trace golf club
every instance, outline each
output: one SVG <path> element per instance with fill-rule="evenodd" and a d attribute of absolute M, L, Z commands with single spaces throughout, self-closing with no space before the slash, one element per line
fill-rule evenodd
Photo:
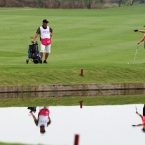
<path fill-rule="evenodd" d="M 136 51 L 133 64 L 134 64 L 136 57 L 139 45 L 137 45 Z"/>

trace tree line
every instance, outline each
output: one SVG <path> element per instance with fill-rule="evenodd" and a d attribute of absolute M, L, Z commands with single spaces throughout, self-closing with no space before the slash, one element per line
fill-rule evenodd
<path fill-rule="evenodd" d="M 87 9 L 96 8 L 103 8 L 108 7 L 104 4 L 110 4 L 114 3 L 118 4 L 119 8 L 122 4 L 133 5 L 134 2 L 144 3 L 145 1 L 145 0 L 0 0 L 0 7 L 33 7 L 38 8 L 36 7 L 43 8 L 65 8 L 69 9 L 74 8 L 89 8 Z M 108 6 L 109 8 L 112 5 Z"/>

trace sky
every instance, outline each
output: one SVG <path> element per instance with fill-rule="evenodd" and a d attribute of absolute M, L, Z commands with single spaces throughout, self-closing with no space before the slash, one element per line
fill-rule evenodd
<path fill-rule="evenodd" d="M 30 116 L 29 111 L 26 107 L 16 107 L 0 108 L 0 142 L 10 142 L 32 144 L 39 144 L 39 143 L 47 145 L 74 145 L 74 135 L 78 133 L 80 138 L 79 141 L 79 145 L 141 145 L 145 144 L 145 133 L 141 132 L 142 127 L 132 127 L 132 124 L 138 124 L 142 123 L 141 118 L 136 114 L 135 105 L 137 108 L 138 112 L 142 114 L 143 104 L 131 105 L 127 105 L 97 106 L 84 106 L 81 108 L 78 106 L 49 106 L 50 111 L 50 115 L 52 122 L 50 126 L 46 128 L 46 132 L 45 135 L 41 135 L 39 131 L 39 127 L 35 126 L 32 116 Z M 38 106 L 36 113 L 34 113 L 37 118 L 39 108 Z"/>

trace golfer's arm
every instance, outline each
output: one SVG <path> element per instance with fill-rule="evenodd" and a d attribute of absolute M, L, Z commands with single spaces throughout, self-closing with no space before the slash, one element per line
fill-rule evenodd
<path fill-rule="evenodd" d="M 37 38 L 38 34 L 37 32 L 33 38 L 34 42 L 36 38 Z"/>
<path fill-rule="evenodd" d="M 145 30 L 138 30 L 138 32 L 145 33 Z"/>

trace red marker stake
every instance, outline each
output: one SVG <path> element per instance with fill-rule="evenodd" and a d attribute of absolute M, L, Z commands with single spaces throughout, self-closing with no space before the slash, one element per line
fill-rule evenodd
<path fill-rule="evenodd" d="M 82 68 L 81 70 L 81 76 L 85 75 L 84 74 L 84 70 Z"/>
<path fill-rule="evenodd" d="M 79 145 L 79 135 L 76 134 L 75 136 L 74 145 Z"/>
<path fill-rule="evenodd" d="M 83 101 L 78 102 L 80 103 L 80 108 L 82 108 L 82 103 Z"/>

